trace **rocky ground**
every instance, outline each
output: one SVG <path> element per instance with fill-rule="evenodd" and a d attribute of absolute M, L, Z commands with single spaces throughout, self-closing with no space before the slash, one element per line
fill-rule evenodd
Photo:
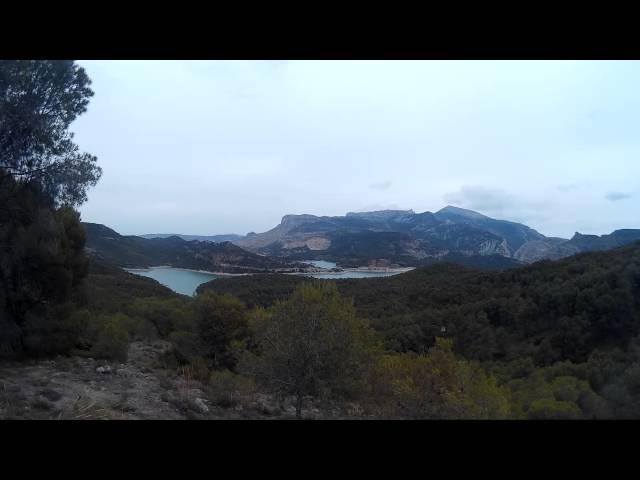
<path fill-rule="evenodd" d="M 153 343 L 133 342 L 130 346 L 127 363 L 121 364 L 80 357 L 59 357 L 48 360 L 0 363 L 0 419 L 128 419 L 132 420 L 157 419 L 177 420 L 185 419 L 295 419 L 293 400 L 279 401 L 265 394 L 253 393 L 231 402 L 220 402 L 220 392 L 214 393 L 210 387 L 190 378 L 183 371 L 163 368 L 161 357 L 171 347 L 168 342 L 158 341 Z M 347 412 L 320 410 L 310 403 L 304 415 L 308 419 L 331 418 L 356 418 L 360 416 L 358 407 L 354 406 Z"/>

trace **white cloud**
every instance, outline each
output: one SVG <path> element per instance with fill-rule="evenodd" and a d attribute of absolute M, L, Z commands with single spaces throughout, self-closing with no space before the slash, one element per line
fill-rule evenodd
<path fill-rule="evenodd" d="M 605 195 L 605 198 L 610 201 L 617 201 L 624 200 L 632 198 L 633 195 L 631 193 L 617 192 L 610 192 Z"/>
<path fill-rule="evenodd" d="M 383 182 L 370 184 L 369 187 L 375 190 L 386 190 L 390 188 L 392 184 L 393 183 L 389 180 Z"/>

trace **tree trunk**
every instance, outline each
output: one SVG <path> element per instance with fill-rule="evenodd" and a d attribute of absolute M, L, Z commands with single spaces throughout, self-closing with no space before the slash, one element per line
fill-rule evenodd
<path fill-rule="evenodd" d="M 302 394 L 297 394 L 296 403 L 296 418 L 299 420 L 303 419 L 302 418 L 302 410 L 303 398 Z"/>

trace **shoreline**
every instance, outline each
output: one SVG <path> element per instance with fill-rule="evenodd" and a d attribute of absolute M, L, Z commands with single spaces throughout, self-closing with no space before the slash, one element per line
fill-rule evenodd
<path fill-rule="evenodd" d="M 415 269 L 417 267 L 396 267 L 392 268 L 382 267 L 376 267 L 372 268 L 366 267 L 355 267 L 353 268 L 344 268 L 343 271 L 355 272 L 359 272 L 384 273 L 404 273 Z"/>
<path fill-rule="evenodd" d="M 409 271 L 413 270 L 417 267 L 409 267 L 387 268 L 389 269 L 379 268 L 358 267 L 356 268 L 344 268 L 338 272 L 333 271 L 315 272 L 297 272 L 287 273 L 290 275 L 305 275 L 307 276 L 316 274 L 323 275 L 334 275 L 339 276 L 345 273 L 370 273 L 375 274 L 386 273 L 390 274 L 389 276 L 397 274 L 405 273 Z"/>
<path fill-rule="evenodd" d="M 301 272 L 272 272 L 250 273 L 237 273 L 215 272 L 177 267 L 173 267 L 169 265 L 161 265 L 142 268 L 128 268 L 120 267 L 124 270 L 130 273 L 147 272 L 154 270 L 170 269 L 175 270 L 186 271 L 217 276 L 230 276 L 228 277 L 266 274 L 281 273 L 287 275 L 301 275 L 310 276 L 315 274 L 324 275 L 334 275 L 338 276 L 345 273 L 382 273 L 397 274 L 409 272 L 417 267 L 404 267 L 390 268 L 380 267 L 374 268 L 364 267 L 344 268 L 338 272 L 329 271 Z"/>
<path fill-rule="evenodd" d="M 238 276 L 253 275 L 253 273 L 237 273 L 215 272 L 203 270 L 198 270 L 178 267 L 174 267 L 167 265 L 161 266 L 154 266 L 142 268 L 127 268 L 121 267 L 126 271 L 130 273 L 143 272 L 148 272 L 154 270 L 170 269 L 174 270 L 187 271 L 211 275 L 220 276 Z"/>

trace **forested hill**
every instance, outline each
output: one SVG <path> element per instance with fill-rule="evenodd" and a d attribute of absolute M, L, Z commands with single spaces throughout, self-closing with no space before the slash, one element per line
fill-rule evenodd
<path fill-rule="evenodd" d="M 391 277 L 336 281 L 342 294 L 353 298 L 359 315 L 369 320 L 374 328 L 383 334 L 388 348 L 399 351 L 424 351 L 433 345 L 435 336 L 453 337 L 455 350 L 468 358 L 482 360 L 512 360 L 529 356 L 538 366 L 566 360 L 582 362 L 597 348 L 624 347 L 640 330 L 640 242 L 629 246 L 605 252 L 589 252 L 558 261 L 546 261 L 502 272 L 488 272 L 451 264 L 438 264 Z M 312 280 L 304 277 L 281 275 L 269 275 L 215 280 L 199 287 L 200 292 L 209 289 L 233 294 L 250 305 L 269 305 L 288 296 L 299 283 Z"/>
<path fill-rule="evenodd" d="M 176 236 L 165 238 L 148 239 L 136 236 L 124 236 L 101 224 L 83 223 L 86 233 L 86 247 L 89 253 L 117 265 L 125 267 L 143 267 L 165 265 L 176 267 L 235 273 L 255 273 L 269 271 L 296 271 L 297 264 L 248 252 L 229 242 L 218 243 L 194 241 L 188 241 Z"/>

